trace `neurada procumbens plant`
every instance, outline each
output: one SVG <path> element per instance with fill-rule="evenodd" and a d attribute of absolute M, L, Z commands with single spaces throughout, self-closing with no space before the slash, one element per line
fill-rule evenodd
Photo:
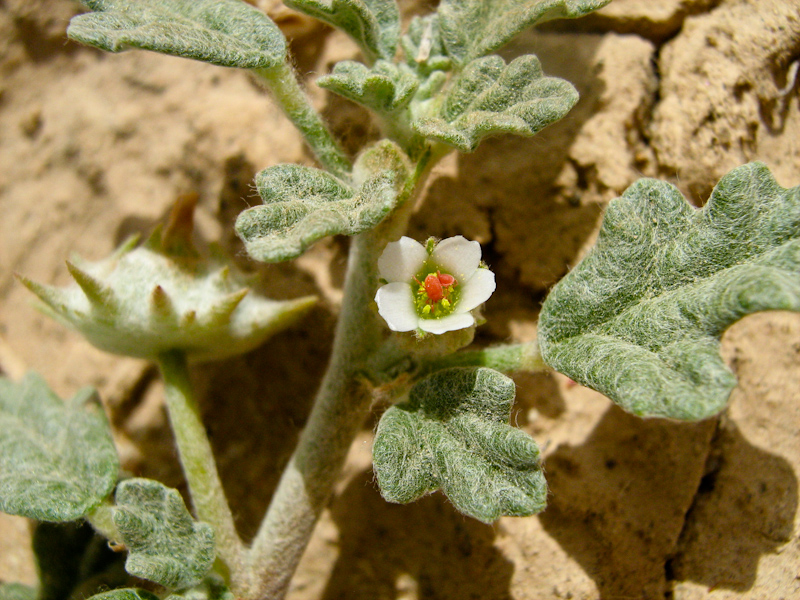
<path fill-rule="evenodd" d="M 235 228 L 252 260 L 275 263 L 296 258 L 321 239 L 335 235 L 351 236 L 343 299 L 330 360 L 311 413 L 252 544 L 245 545 L 236 530 L 190 381 L 189 365 L 246 353 L 303 317 L 315 298 L 275 301 L 255 294 L 244 275 L 219 251 L 196 248 L 191 240 L 193 203 L 188 197 L 177 202 L 169 222 L 141 245 L 132 239 L 104 261 L 66 263 L 75 284 L 61 289 L 18 277 L 39 299 L 42 309 L 104 351 L 156 361 L 164 381 L 166 403 L 191 501 L 189 509 L 177 491 L 149 479 L 122 477 L 107 417 L 91 388 L 62 402 L 35 373 L 20 381 L 0 379 L 0 510 L 46 523 L 87 521 L 125 556 L 126 578 L 114 589 L 90 590 L 104 600 L 168 597 L 282 599 L 315 525 L 332 492 L 347 452 L 376 395 L 389 402 L 376 430 L 372 457 L 377 484 L 386 500 L 403 504 L 440 490 L 458 511 L 489 524 L 504 516 L 528 517 L 546 508 L 547 487 L 538 446 L 531 436 L 508 423 L 516 391 L 510 373 L 551 368 L 604 394 L 628 412 L 644 417 L 701 420 L 722 412 L 737 381 L 718 353 L 723 331 L 746 315 L 765 310 L 800 310 L 800 188 L 782 189 L 762 163 L 750 163 L 724 176 L 703 208 L 693 208 L 672 184 L 642 178 L 608 206 L 596 245 L 552 290 L 541 308 L 537 342 L 469 350 L 482 307 L 495 291 L 495 275 L 482 261 L 481 245 L 462 236 L 421 242 L 406 236 L 410 216 L 431 169 L 451 151 L 472 152 L 485 137 L 510 134 L 530 136 L 565 116 L 578 99 L 572 84 L 544 74 L 537 58 L 529 54 L 508 61 L 496 52 L 523 30 L 548 20 L 580 17 L 606 4 L 609 0 L 442 0 L 434 13 L 412 19 L 404 31 L 394 0 L 286 0 L 286 5 L 345 31 L 361 49 L 362 61 L 342 61 L 316 83 L 372 111 L 385 136 L 350 160 L 298 84 L 282 33 L 266 14 L 239 0 L 83 0 L 89 11 L 73 19 L 68 33 L 74 40 L 112 52 L 137 48 L 249 71 L 271 94 L 315 154 L 319 167 L 290 164 L 266 166 L 254 182 L 263 203 L 240 213 Z M 34 600 L 37 589 L 4 585 L 0 590 Z"/>

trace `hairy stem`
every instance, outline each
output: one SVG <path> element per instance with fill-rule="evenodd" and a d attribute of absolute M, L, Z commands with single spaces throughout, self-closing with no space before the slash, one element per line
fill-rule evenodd
<path fill-rule="evenodd" d="M 431 167 L 430 154 L 425 154 L 401 196 L 401 206 L 395 213 L 373 230 L 354 236 L 350 248 L 342 308 L 335 334 L 331 358 L 311 413 L 292 457 L 283 474 L 249 554 L 248 564 L 254 577 L 254 587 L 248 597 L 260 600 L 278 600 L 284 597 L 290 581 L 320 515 L 327 504 L 350 447 L 370 407 L 371 394 L 364 384 L 362 373 L 386 331 L 373 307 L 373 297 L 378 286 L 377 260 L 388 242 L 396 239 L 404 233 L 413 207 L 413 196 Z"/>
<path fill-rule="evenodd" d="M 97 532 L 113 543 L 121 543 L 121 537 L 113 520 L 113 504 L 110 498 L 106 498 L 103 502 L 84 517 Z"/>
<path fill-rule="evenodd" d="M 283 63 L 279 66 L 268 69 L 254 69 L 255 74 L 265 83 L 284 112 L 301 133 L 323 167 L 338 177 L 348 180 L 352 165 L 310 102 L 307 96 L 298 83 L 294 70 L 288 63 Z"/>
<path fill-rule="evenodd" d="M 218 556 L 227 572 L 234 594 L 243 587 L 242 572 L 244 547 L 235 529 L 233 517 L 218 474 L 214 457 L 191 386 L 185 353 L 176 351 L 161 354 L 158 360 L 164 382 L 167 408 L 180 459 L 189 488 L 197 518 L 213 526 Z"/>

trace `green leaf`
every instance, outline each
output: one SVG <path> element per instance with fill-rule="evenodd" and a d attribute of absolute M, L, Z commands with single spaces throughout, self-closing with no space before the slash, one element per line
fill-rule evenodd
<path fill-rule="evenodd" d="M 565 116 L 579 98 L 577 92 L 571 84 L 562 79 L 544 76 L 538 59 L 531 54 L 517 58 L 507 65 L 500 56 L 491 56 L 473 60 L 464 70 L 449 89 L 437 116 L 422 118 L 411 124 L 419 133 L 453 146 L 464 152 L 474 151 L 482 139 L 488 136 L 506 133 L 531 136 Z"/>
<path fill-rule="evenodd" d="M 543 306 L 539 328 L 541 354 L 547 363 L 578 382 L 599 391 L 633 414 L 691 420 L 709 417 L 723 409 L 736 380 L 719 355 L 720 338 L 727 327 L 747 315 L 764 310 L 800 311 L 800 186 L 789 190 L 779 187 L 764 164 L 754 163 L 735 169 L 721 179 L 704 208 L 695 210 L 671 184 L 649 179 L 640 180 L 609 205 L 596 246 L 584 260 L 553 289 Z"/>
<path fill-rule="evenodd" d="M 63 522 L 79 519 L 97 506 L 111 493 L 118 476 L 119 463 L 106 417 L 95 392 L 89 388 L 81 389 L 70 401 L 64 402 L 53 393 L 40 376 L 30 373 L 18 384 L 0 377 L 0 511 L 43 521 Z"/>
<path fill-rule="evenodd" d="M 112 590 L 91 596 L 90 600 L 159 600 L 158 596 L 146 590 L 135 588 L 123 588 Z"/>
<path fill-rule="evenodd" d="M 360 63 L 352 61 L 343 61 L 336 64 L 332 73 L 318 79 L 317 84 L 348 99 L 363 105 L 379 113 L 391 113 L 407 107 L 419 85 L 417 77 L 404 65 L 398 66 L 388 61 L 378 60 L 371 69 Z"/>
<path fill-rule="evenodd" d="M 517 34 L 530 27 L 553 19 L 581 17 L 607 4 L 610 0 L 442 0 L 438 10 L 442 42 L 449 56 L 458 64 L 466 64 L 474 59 L 492 52 L 506 44 Z"/>
<path fill-rule="evenodd" d="M 545 507 L 547 489 L 536 444 L 525 432 L 507 425 L 516 389 L 513 380 L 493 370 L 485 368 L 453 368 L 437 372 L 417 383 L 411 391 L 409 401 L 390 408 L 379 423 L 373 448 L 374 469 L 383 497 L 390 502 L 407 503 L 440 488 L 460 512 L 489 523 L 504 515 L 527 516 L 541 511 Z"/>
<path fill-rule="evenodd" d="M 283 0 L 287 6 L 321 20 L 346 32 L 360 47 L 370 63 L 379 58 L 391 60 L 395 53 L 400 31 L 400 18 L 399 9 L 395 0 Z"/>
<path fill-rule="evenodd" d="M 0 600 L 37 600 L 37 592 L 36 588 L 19 583 L 2 583 L 0 586 Z"/>
<path fill-rule="evenodd" d="M 80 42 L 113 52 L 136 48 L 208 62 L 220 66 L 246 68 L 270 68 L 283 63 L 286 53 L 286 42 L 280 30 L 265 13 L 240 0 L 80 0 L 94 12 L 73 17 L 67 32 L 69 37 Z"/>
<path fill-rule="evenodd" d="M 130 479 L 120 483 L 117 489 L 114 522 L 129 552 L 125 567 L 131 575 L 155 582 L 172 589 L 181 589 L 198 584 L 213 565 L 215 554 L 214 532 L 208 524 L 194 521 L 177 490 L 171 489 L 158 482 L 145 479 Z"/>
<path fill-rule="evenodd" d="M 395 208 L 409 174 L 407 160 L 401 150 L 393 142 L 384 141 L 372 147 L 360 156 L 354 168 L 354 187 L 328 173 L 317 169 L 290 164 L 272 167 L 259 173 L 256 179 L 257 187 L 265 205 L 251 208 L 242 212 L 236 220 L 236 231 L 244 242 L 248 253 L 257 260 L 275 262 L 299 256 L 312 244 L 324 237 L 338 234 L 353 235 L 374 227 Z"/>

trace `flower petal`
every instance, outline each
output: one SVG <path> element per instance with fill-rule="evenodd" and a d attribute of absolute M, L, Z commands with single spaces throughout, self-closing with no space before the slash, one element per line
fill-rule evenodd
<path fill-rule="evenodd" d="M 461 290 L 461 294 L 458 304 L 456 308 L 456 312 L 461 313 L 469 311 L 483 304 L 492 294 L 496 290 L 495 274 L 487 268 L 478 268 L 470 279 L 465 282 Z"/>
<path fill-rule="evenodd" d="M 472 276 L 480 264 L 481 250 L 480 244 L 476 241 L 470 241 L 462 236 L 456 236 L 440 241 L 432 252 L 432 260 L 441 267 L 442 271 L 453 275 L 459 283 L 464 282 Z"/>
<path fill-rule="evenodd" d="M 391 330 L 401 332 L 416 330 L 420 319 L 415 310 L 412 288 L 408 283 L 392 282 L 379 288 L 374 299 L 378 305 L 378 311 L 387 323 Z"/>
<path fill-rule="evenodd" d="M 418 327 L 424 331 L 435 334 L 439 334 L 469 327 L 475 324 L 475 320 L 471 313 L 468 312 L 464 313 L 454 313 L 438 319 L 427 319 L 421 318 L 418 322 Z"/>
<path fill-rule="evenodd" d="M 428 257 L 425 247 L 414 239 L 404 236 L 399 241 L 388 244 L 378 260 L 379 276 L 389 282 L 400 282 L 409 283 L 422 267 L 424 262 Z"/>

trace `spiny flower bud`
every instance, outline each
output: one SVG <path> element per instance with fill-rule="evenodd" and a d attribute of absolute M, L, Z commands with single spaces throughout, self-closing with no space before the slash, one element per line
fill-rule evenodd
<path fill-rule="evenodd" d="M 285 301 L 277 301 L 258 296 L 249 290 L 241 273 L 218 252 L 210 258 L 202 257 L 191 241 L 196 196 L 185 196 L 177 200 L 165 229 L 158 228 L 142 246 L 137 247 L 137 238 L 131 238 L 106 259 L 91 263 L 78 260 L 67 261 L 67 267 L 76 284 L 65 288 L 43 285 L 18 275 L 21 282 L 44 302 L 46 311 L 59 321 L 83 334 L 90 343 L 105 351 L 128 356 L 153 359 L 163 352 L 178 350 L 185 352 L 190 360 L 215 360 L 246 352 L 258 346 L 274 333 L 290 325 L 316 302 L 315 296 Z"/>

